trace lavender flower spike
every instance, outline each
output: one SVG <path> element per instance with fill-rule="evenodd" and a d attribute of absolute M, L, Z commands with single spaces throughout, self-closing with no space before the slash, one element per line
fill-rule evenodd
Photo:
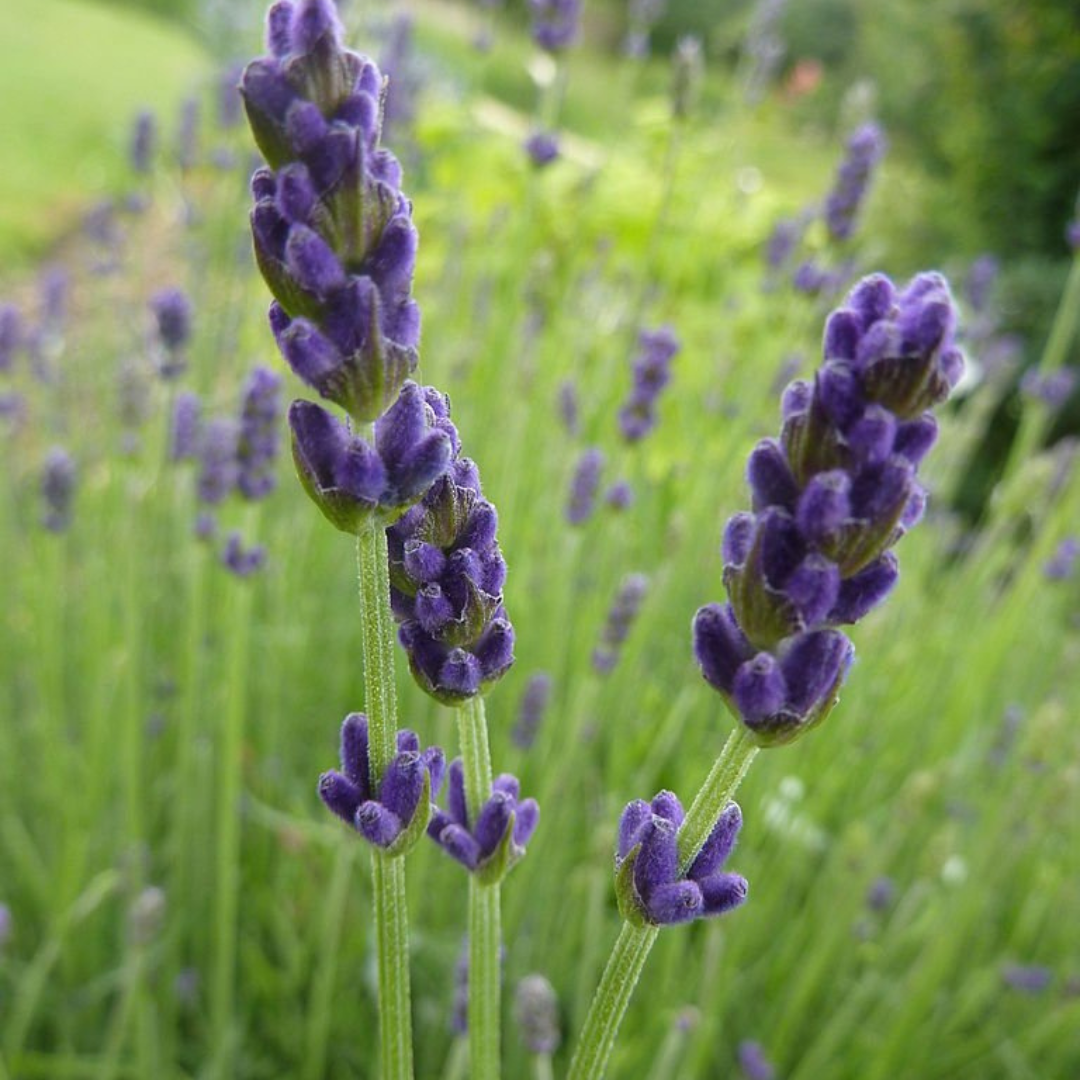
<path fill-rule="evenodd" d="M 623 437 L 629 442 L 638 441 L 650 432 L 657 423 L 656 406 L 660 393 L 670 380 L 670 363 L 681 347 L 671 327 L 663 327 L 654 331 L 642 331 L 639 336 L 639 354 L 633 365 L 633 387 L 627 400 L 620 410 L 618 420 Z"/>
<path fill-rule="evenodd" d="M 916 468 L 935 440 L 937 427 L 930 409 L 944 400 L 961 375 L 963 359 L 953 340 L 955 312 L 947 284 L 939 274 L 919 274 L 900 292 L 882 274 L 865 278 L 826 322 L 823 363 L 812 384 L 796 380 L 784 392 L 780 439 L 765 439 L 751 452 L 747 470 L 753 509 L 730 518 L 723 538 L 724 583 L 730 602 L 704 606 L 694 619 L 694 650 L 703 673 L 762 746 L 787 742 L 826 718 L 854 655 L 850 641 L 834 627 L 856 622 L 886 597 L 899 576 L 892 545 L 921 518 L 927 496 L 916 480 Z"/>
<path fill-rule="evenodd" d="M 470 820 L 466 803 L 463 762 L 459 758 L 450 763 L 446 812 L 435 807 L 427 828 L 428 834 L 453 858 L 477 875 L 478 881 L 489 885 L 499 882 L 521 858 L 538 822 L 539 809 L 535 799 L 519 799 L 519 781 L 510 774 L 502 774 L 493 780 L 491 795 L 481 808 L 475 821 Z"/>
<path fill-rule="evenodd" d="M 572 481 L 566 511 L 567 521 L 572 525 L 580 525 L 589 519 L 594 511 L 605 459 L 602 451 L 595 447 L 590 447 L 583 452 L 576 466 Z"/>
<path fill-rule="evenodd" d="M 239 425 L 237 456 L 237 489 L 244 498 L 250 501 L 262 499 L 272 492 L 276 483 L 274 468 L 278 453 L 279 436 L 278 427 L 281 408 L 279 394 L 282 382 L 279 375 L 260 365 L 251 372 L 244 388 Z"/>
<path fill-rule="evenodd" d="M 838 169 L 833 188 L 826 199 L 824 214 L 827 231 L 835 241 L 848 240 L 854 231 L 857 217 L 875 168 L 886 150 L 884 134 L 876 124 L 870 122 L 857 129 L 849 139 L 845 158 Z"/>
<path fill-rule="evenodd" d="M 419 309 L 410 296 L 417 244 L 409 201 L 400 190 L 401 168 L 392 154 L 380 146 L 383 77 L 374 63 L 342 47 L 340 25 L 330 0 L 285 0 L 272 6 L 267 30 L 270 54 L 250 63 L 243 74 L 241 89 L 252 132 L 270 167 L 257 170 L 251 182 L 255 203 L 251 219 L 256 258 L 274 298 L 269 319 L 282 354 L 299 377 L 323 397 L 341 406 L 361 423 L 375 420 L 391 405 L 418 362 Z"/>
<path fill-rule="evenodd" d="M 458 458 L 431 487 L 426 496 L 387 531 L 392 607 L 400 625 L 399 638 L 407 653 L 414 677 L 425 691 L 444 703 L 458 704 L 476 695 L 507 671 L 513 661 L 514 633 L 501 599 L 507 569 L 496 539 L 497 516 L 494 508 L 482 495 L 476 466 L 468 458 Z"/>
<path fill-rule="evenodd" d="M 440 790 L 444 773 L 444 754 L 435 746 L 421 752 L 418 738 L 414 732 L 404 729 L 397 733 L 398 753 L 388 767 L 376 792 L 371 783 L 368 754 L 368 721 L 363 714 L 351 713 L 343 721 L 340 747 L 341 771 L 331 770 L 320 776 L 319 795 L 325 805 L 336 815 L 354 827 L 370 842 L 392 856 L 403 855 L 418 842 L 428 824 L 432 800 Z"/>
<path fill-rule="evenodd" d="M 47 530 L 57 533 L 65 532 L 70 525 L 76 480 L 76 469 L 74 461 L 66 451 L 59 447 L 54 447 L 49 452 L 46 458 L 41 478 L 41 492 L 45 507 L 42 523 Z"/>
<path fill-rule="evenodd" d="M 737 804 L 729 803 L 719 817 L 700 851 L 684 874 L 679 873 L 678 831 L 685 816 L 680 800 L 671 792 L 662 791 L 649 803 L 637 799 L 626 806 L 620 820 L 616 860 L 616 893 L 622 916 L 635 925 L 670 925 L 720 915 L 745 902 L 748 888 L 745 878 L 721 869 L 735 844 L 742 822 L 741 812 Z"/>

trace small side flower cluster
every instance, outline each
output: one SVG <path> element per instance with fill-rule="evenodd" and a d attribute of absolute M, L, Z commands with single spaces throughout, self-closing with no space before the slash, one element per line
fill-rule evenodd
<path fill-rule="evenodd" d="M 422 688 L 442 702 L 456 705 L 480 692 L 483 687 L 500 677 L 513 662 L 514 633 L 501 599 L 507 569 L 496 539 L 497 517 L 494 507 L 483 497 L 475 463 L 460 457 L 431 487 L 423 499 L 387 530 L 392 606 L 400 625 L 399 637 L 408 654 L 411 670 Z"/>
<path fill-rule="evenodd" d="M 451 856 L 487 884 L 498 882 L 520 858 L 538 823 L 539 809 L 535 799 L 520 799 L 519 781 L 511 774 L 502 774 L 492 781 L 492 792 L 473 822 L 467 810 L 462 759 L 457 758 L 449 766 L 447 810 L 434 809 L 427 830 L 429 835 Z"/>
<path fill-rule="evenodd" d="M 724 871 L 722 867 L 733 849 L 742 824 L 741 811 L 736 803 L 729 803 L 685 873 L 681 873 L 677 837 L 686 814 L 678 798 L 670 791 L 662 791 L 649 803 L 638 799 L 627 805 L 620 820 L 616 860 L 616 892 L 622 916 L 635 925 L 669 925 L 720 915 L 740 905 L 747 899 L 748 885 L 742 876 Z"/>
<path fill-rule="evenodd" d="M 655 331 L 643 330 L 639 336 L 639 353 L 633 364 L 633 383 L 630 395 L 617 415 L 622 436 L 629 442 L 635 442 L 645 437 L 657 424 L 656 407 L 659 395 L 671 378 L 671 361 L 680 349 L 680 344 L 671 327 L 663 327 Z"/>
<path fill-rule="evenodd" d="M 848 240 L 854 231 L 858 212 L 863 202 L 875 168 L 884 154 L 885 148 L 884 134 L 877 124 L 869 122 L 856 129 L 847 143 L 847 153 L 838 170 L 833 187 L 826 199 L 824 211 L 825 224 L 829 234 L 836 241 Z"/>
<path fill-rule="evenodd" d="M 241 89 L 253 134 L 269 165 L 254 174 L 251 222 L 258 267 L 275 297 L 268 316 L 281 352 L 296 374 L 323 397 L 341 407 L 358 424 L 376 423 L 374 445 L 354 434 L 348 424 L 312 402 L 295 402 L 289 413 L 295 459 L 305 490 L 336 527 L 355 533 L 372 512 L 390 522 L 446 469 L 455 447 L 431 395 L 407 380 L 417 365 L 421 315 L 411 293 L 417 243 L 410 202 L 401 191 L 401 169 L 394 155 L 380 146 L 383 78 L 375 64 L 341 46 L 341 27 L 330 0 L 279 0 L 269 11 L 267 37 L 270 55 L 253 61 L 244 71 Z"/>
<path fill-rule="evenodd" d="M 926 495 L 916 480 L 917 466 L 936 440 L 937 426 L 930 409 L 944 401 L 962 373 L 963 357 L 953 340 L 955 312 L 947 284 L 939 274 L 924 273 L 899 292 L 882 274 L 865 278 L 827 320 L 823 363 L 812 384 L 797 380 L 784 391 L 781 438 L 762 440 L 749 457 L 748 472 L 753 509 L 730 518 L 723 537 L 724 583 L 730 602 L 703 606 L 694 620 L 694 649 L 703 674 L 762 746 L 790 741 L 828 715 L 853 657 L 852 643 L 834 627 L 858 621 L 885 598 L 898 579 L 898 564 L 889 548 L 923 516 Z"/>
<path fill-rule="evenodd" d="M 435 746 L 421 752 L 418 736 L 413 731 L 401 730 L 397 736 L 397 754 L 386 770 L 376 791 L 371 782 L 368 752 L 368 721 L 363 714 L 351 713 L 343 721 L 340 746 L 341 771 L 331 770 L 320 776 L 319 794 L 326 806 L 336 815 L 354 827 L 370 842 L 391 855 L 401 855 L 416 845 L 428 824 L 432 801 L 442 785 L 445 766 L 443 751 Z"/>

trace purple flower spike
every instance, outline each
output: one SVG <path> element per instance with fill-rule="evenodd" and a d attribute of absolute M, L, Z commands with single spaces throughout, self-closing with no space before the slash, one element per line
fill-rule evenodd
<path fill-rule="evenodd" d="M 485 884 L 495 884 L 525 855 L 525 848 L 538 823 L 539 809 L 535 799 L 519 800 L 519 782 L 511 774 L 503 774 L 493 780 L 491 797 L 482 805 L 473 823 L 467 809 L 462 758 L 450 763 L 446 812 L 435 807 L 427 829 L 428 835 L 452 857 L 472 872 Z"/>
<path fill-rule="evenodd" d="M 591 517 L 595 507 L 604 461 L 604 454 L 597 448 L 593 447 L 586 450 L 579 459 L 572 481 L 566 512 L 567 521 L 572 525 L 581 525 Z"/>
<path fill-rule="evenodd" d="M 847 240 L 854 233 L 858 213 L 863 201 L 875 168 L 886 150 L 883 132 L 876 124 L 867 123 L 854 132 L 847 143 L 847 154 L 840 166 L 832 190 L 826 198 L 825 209 L 825 222 L 830 236 L 837 241 Z"/>
<path fill-rule="evenodd" d="M 252 132 L 270 167 L 258 174 L 251 223 L 258 266 L 276 300 L 270 319 L 280 349 L 298 376 L 361 423 L 377 420 L 393 403 L 418 362 L 419 310 L 410 296 L 417 243 L 410 202 L 400 190 L 401 170 L 395 158 L 380 145 L 384 78 L 372 62 L 342 47 L 342 29 L 331 0 L 300 0 L 271 8 L 267 35 L 270 54 L 248 64 L 240 83 Z"/>
<path fill-rule="evenodd" d="M 443 703 L 458 704 L 480 692 L 506 672 L 513 662 L 514 633 L 501 602 L 506 569 L 496 536 L 497 517 L 494 508 L 482 495 L 475 465 L 466 458 L 456 458 L 430 488 L 421 502 L 405 512 L 387 532 L 392 606 L 399 625 L 399 639 L 408 654 L 413 675 L 424 690 Z M 443 433 L 453 449 L 458 445 L 455 431 L 452 438 L 438 425 L 450 425 L 445 398 L 429 395 L 424 405 L 436 416 L 432 428 Z M 403 417 L 402 428 L 410 421 Z"/>
<path fill-rule="evenodd" d="M 823 720 L 833 706 L 854 654 L 850 641 L 833 628 L 858 621 L 886 598 L 898 579 L 898 564 L 890 549 L 923 515 L 927 498 L 916 477 L 916 469 L 936 439 L 937 424 L 929 408 L 942 402 L 961 374 L 962 358 L 953 341 L 955 315 L 947 283 L 940 275 L 927 272 L 899 290 L 882 274 L 864 278 L 826 322 L 823 365 L 812 382 L 794 381 L 783 394 L 781 438 L 764 440 L 752 451 L 747 469 L 753 512 L 735 514 L 726 525 L 722 544 L 723 578 L 730 603 L 703 606 L 693 623 L 694 652 L 702 673 L 763 746 L 785 743 Z"/>
<path fill-rule="evenodd" d="M 276 484 L 275 466 L 278 454 L 279 438 L 278 432 L 281 409 L 279 394 L 282 382 L 278 375 L 263 367 L 256 367 L 245 384 L 240 416 L 237 455 L 237 489 L 244 498 L 250 501 L 262 499 L 272 492 Z"/>
<path fill-rule="evenodd" d="M 659 395 L 670 380 L 670 364 L 681 347 L 672 329 L 667 326 L 654 331 L 642 331 L 639 336 L 639 353 L 633 365 L 633 383 L 630 395 L 619 412 L 619 424 L 624 440 L 634 443 L 646 436 L 657 424 L 656 408 Z"/>
<path fill-rule="evenodd" d="M 195 458 L 198 453 L 202 404 L 197 394 L 185 391 L 177 395 L 174 405 L 170 438 L 170 459 L 175 462 Z"/>
<path fill-rule="evenodd" d="M 723 866 L 734 847 L 742 822 L 738 805 L 730 802 L 718 819 L 701 850 L 685 872 L 680 872 L 678 832 L 684 818 L 681 803 L 673 793 L 665 791 L 658 794 L 650 804 L 638 799 L 628 804 L 620 820 L 616 864 L 616 889 L 620 910 L 625 918 L 637 925 L 670 925 L 719 915 L 743 903 L 747 895 L 747 883 L 741 876 L 723 871 Z"/>
<path fill-rule="evenodd" d="M 616 665 L 623 646 L 647 594 L 650 580 L 643 574 L 630 574 L 623 579 L 607 618 L 599 644 L 593 652 L 593 667 L 601 674 L 608 674 Z"/>
<path fill-rule="evenodd" d="M 368 722 L 364 714 L 354 713 L 346 717 L 341 730 L 341 771 L 331 770 L 319 777 L 319 795 L 330 811 L 354 827 L 368 841 L 391 855 L 401 855 L 415 846 L 428 824 L 432 802 L 441 787 L 444 770 L 444 758 L 441 749 L 433 747 L 421 752 L 416 734 L 408 729 L 397 733 L 398 752 L 387 768 L 376 791 L 371 783 L 368 756 Z"/>

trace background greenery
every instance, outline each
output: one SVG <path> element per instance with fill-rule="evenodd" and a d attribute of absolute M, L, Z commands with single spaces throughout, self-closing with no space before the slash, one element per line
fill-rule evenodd
<path fill-rule="evenodd" d="M 213 122 L 218 69 L 245 30 L 198 43 L 206 11 L 151 18 L 118 5 L 0 0 L 0 14 L 22 37 L 0 73 L 14 135 L 0 175 L 0 284 L 31 322 L 39 317 L 38 260 L 66 267 L 72 291 L 65 333 L 0 378 L 26 405 L 24 422 L 2 421 L 0 668 L 0 896 L 12 923 L 0 953 L 0 1078 L 375 1076 L 369 877 L 363 846 L 318 805 L 315 777 L 335 762 L 338 722 L 363 699 L 351 545 L 315 513 L 282 463 L 280 489 L 262 507 L 226 506 L 219 525 L 268 546 L 267 570 L 240 582 L 191 534 L 196 512 L 191 468 L 165 460 L 173 388 L 155 379 L 147 300 L 160 285 L 183 285 L 194 301 L 196 331 L 184 380 L 217 415 L 235 413 L 243 376 L 257 362 L 281 369 L 264 322 L 267 298 L 247 252 L 246 133 Z M 415 129 L 396 136 L 423 241 L 415 292 L 424 312 L 423 379 L 449 391 L 467 452 L 479 462 L 511 570 L 505 598 L 519 638 L 517 665 L 489 699 L 495 769 L 515 770 L 543 813 L 530 853 L 505 884 L 506 986 L 539 969 L 555 984 L 569 1047 L 618 926 L 610 880 L 614 827 L 623 804 L 667 786 L 689 799 L 732 724 L 692 664 L 688 625 L 698 605 L 722 597 L 718 543 L 723 520 L 746 503 L 742 463 L 755 440 L 776 430 L 782 382 L 813 370 L 828 299 L 806 297 L 764 271 L 763 246 L 776 220 L 823 196 L 841 153 L 842 97 L 875 30 L 862 18 L 810 97 L 776 90 L 750 110 L 729 63 L 739 12 L 723 11 L 701 106 L 682 130 L 671 127 L 664 58 L 640 70 L 592 47 L 569 61 L 564 159 L 542 175 L 529 171 L 519 148 L 533 105 L 532 52 L 509 14 L 487 55 L 470 48 L 478 24 L 464 7 L 415 4 L 425 90 Z M 1078 578 L 1050 581 L 1043 567 L 1077 523 L 1080 493 L 1070 444 L 1013 463 L 969 531 L 948 510 L 1004 401 L 1045 422 L 1006 371 L 968 389 L 927 468 L 934 512 L 899 548 L 904 577 L 895 598 L 855 630 L 859 659 L 829 723 L 799 744 L 761 755 L 740 796 L 747 824 L 732 865 L 751 880 L 752 902 L 722 921 L 662 933 L 613 1062 L 613 1078 L 736 1076 L 738 1043 L 758 1039 L 781 1078 L 1067 1078 L 1080 1071 L 1080 964 L 1071 912 L 1080 909 L 1080 735 L 1077 730 Z M 958 293 L 973 254 L 990 247 L 1005 259 L 1002 325 L 1025 325 L 1031 356 L 1041 353 L 1068 267 L 1060 230 L 1006 247 L 969 191 L 980 175 L 976 135 L 955 151 L 963 177 L 923 145 L 948 141 L 961 113 L 921 111 L 903 88 L 912 73 L 882 67 L 877 90 L 893 142 L 850 257 L 900 278 L 933 265 L 952 270 Z M 461 870 L 428 844 L 409 860 L 419 1077 L 453 1076 L 461 1061 L 449 1024 L 466 897 Z M 640 327 L 670 322 L 683 342 L 656 434 L 637 448 L 620 444 L 615 421 Z M 881 62 L 946 47 L 949 83 L 971 79 L 949 21 L 884 4 Z M 585 445 L 605 449 L 605 480 L 630 479 L 637 501 L 622 515 L 604 506 L 578 531 L 562 520 L 570 476 Z M 588 661 L 621 577 L 646 572 L 652 589 L 614 674 L 601 679 Z M 42 531 L 41 464 L 57 443 L 78 462 L 72 529 L 59 537 Z M 524 752 L 511 739 L 522 688 L 538 669 L 553 675 L 554 699 L 534 748 Z M 131 117 L 146 104 L 158 108 L 162 146 L 149 181 L 124 171 Z M 421 695 L 399 663 L 404 722 L 452 749 L 454 718 Z M 199 167 L 181 174 L 172 155 L 181 98 L 194 92 L 203 104 Z M 353 5 L 358 44 L 377 53 L 385 7 Z M 74 226 L 103 195 L 116 200 L 107 242 Z M 507 1007 L 505 1076 L 525 1077 L 530 1065 Z M 577 386 L 582 428 L 565 431 L 556 404 L 565 379 Z M 973 114 L 993 110 L 967 87 L 952 100 Z M 887 903 L 870 906 L 867 895 L 884 876 L 893 884 Z M 1009 184 L 1036 183 L 1019 151 Z M 599 12 L 592 26 L 602 45 L 618 19 Z M 813 229 L 806 250 L 838 259 Z"/>

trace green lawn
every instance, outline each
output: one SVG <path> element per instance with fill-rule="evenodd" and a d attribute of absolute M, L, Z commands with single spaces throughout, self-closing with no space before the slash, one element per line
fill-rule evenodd
<path fill-rule="evenodd" d="M 5 274 L 19 261 L 39 251 L 78 219 L 81 210 L 97 197 L 122 187 L 128 174 L 127 147 L 132 119 L 140 109 L 149 108 L 160 114 L 166 140 L 174 127 L 176 105 L 207 70 L 207 59 L 198 44 L 174 25 L 135 12 L 74 0 L 0 0 L 0 25 L 4 25 L 4 61 L 0 68 L 0 99 L 4 100 L 3 167 L 0 171 L 0 251 L 4 252 Z"/>

